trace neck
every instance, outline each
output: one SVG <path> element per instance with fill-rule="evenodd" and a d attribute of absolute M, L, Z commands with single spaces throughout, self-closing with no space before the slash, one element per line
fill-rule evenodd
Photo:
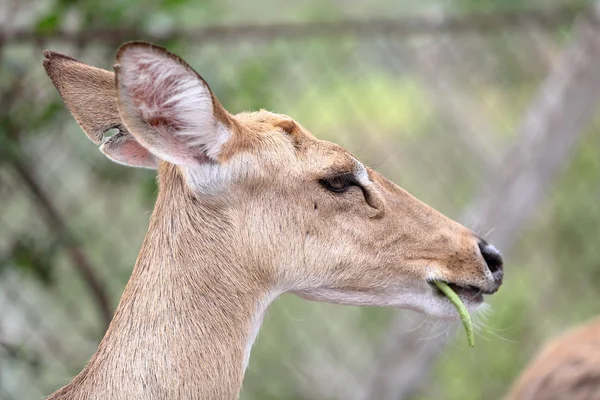
<path fill-rule="evenodd" d="M 110 326 L 96 353 L 82 372 L 67 386 L 54 394 L 51 398 L 88 399 L 102 398 L 121 399 L 161 398 L 178 399 L 237 399 L 252 344 L 258 332 L 264 311 L 274 296 L 255 274 L 250 274 L 248 266 L 237 264 L 230 245 L 223 240 L 227 235 L 208 230 L 202 240 L 189 242 L 192 227 L 216 228 L 216 220 L 223 230 L 223 216 L 196 207 L 192 216 L 180 204 L 176 207 L 161 200 L 159 196 L 146 238 L 132 274 Z"/>

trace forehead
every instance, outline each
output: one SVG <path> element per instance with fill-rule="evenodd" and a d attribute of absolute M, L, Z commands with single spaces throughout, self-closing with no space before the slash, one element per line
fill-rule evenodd
<path fill-rule="evenodd" d="M 257 112 L 248 112 L 237 114 L 235 117 L 240 124 L 241 136 L 246 138 L 245 143 L 245 150 L 269 163 L 273 163 L 285 170 L 296 169 L 305 170 L 321 170 L 325 173 L 329 172 L 350 171 L 357 170 L 357 160 L 345 149 L 339 145 L 315 138 L 311 133 L 288 116 L 262 110 Z"/>

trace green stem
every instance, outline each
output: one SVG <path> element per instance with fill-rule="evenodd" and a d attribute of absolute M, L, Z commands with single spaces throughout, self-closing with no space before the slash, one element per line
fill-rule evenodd
<path fill-rule="evenodd" d="M 440 281 L 434 281 L 434 283 L 437 287 L 450 301 L 456 308 L 465 329 L 467 336 L 469 346 L 474 347 L 474 334 L 473 330 L 471 317 L 467 310 L 467 309 L 457 294 L 449 287 L 447 283 Z"/>

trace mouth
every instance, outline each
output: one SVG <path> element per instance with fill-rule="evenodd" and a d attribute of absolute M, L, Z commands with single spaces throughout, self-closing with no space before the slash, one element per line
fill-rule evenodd
<path fill-rule="evenodd" d="M 478 304 L 483 303 L 484 299 L 484 294 L 491 294 L 491 292 L 482 289 L 471 285 L 461 285 L 449 282 L 445 282 L 461 299 L 464 303 L 465 302 L 473 304 Z M 441 297 L 446 297 L 434 284 L 430 282 L 430 284 L 434 290 L 435 294 Z"/>

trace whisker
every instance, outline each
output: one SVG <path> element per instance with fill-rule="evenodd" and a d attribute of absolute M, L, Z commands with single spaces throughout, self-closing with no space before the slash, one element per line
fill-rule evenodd
<path fill-rule="evenodd" d="M 426 318 L 424 318 L 419 325 L 418 325 L 414 328 L 409 329 L 405 331 L 406 333 L 415 331 L 419 329 L 420 328 L 425 325 L 428 319 Z"/>
<path fill-rule="evenodd" d="M 487 240 L 494 231 L 498 229 L 495 227 L 489 230 L 483 235 L 484 239 L 486 239 Z"/>
<path fill-rule="evenodd" d="M 432 336 L 419 338 L 417 341 L 431 340 L 439 337 L 446 333 L 448 328 L 446 326 L 446 329 L 444 329 L 440 332 Z M 448 326 L 450 326 L 449 324 Z"/>
<path fill-rule="evenodd" d="M 491 330 L 487 330 L 486 333 L 488 333 L 499 339 L 509 343 L 513 343 L 515 344 L 519 343 L 518 341 L 506 338 L 502 336 L 497 334 Z"/>

